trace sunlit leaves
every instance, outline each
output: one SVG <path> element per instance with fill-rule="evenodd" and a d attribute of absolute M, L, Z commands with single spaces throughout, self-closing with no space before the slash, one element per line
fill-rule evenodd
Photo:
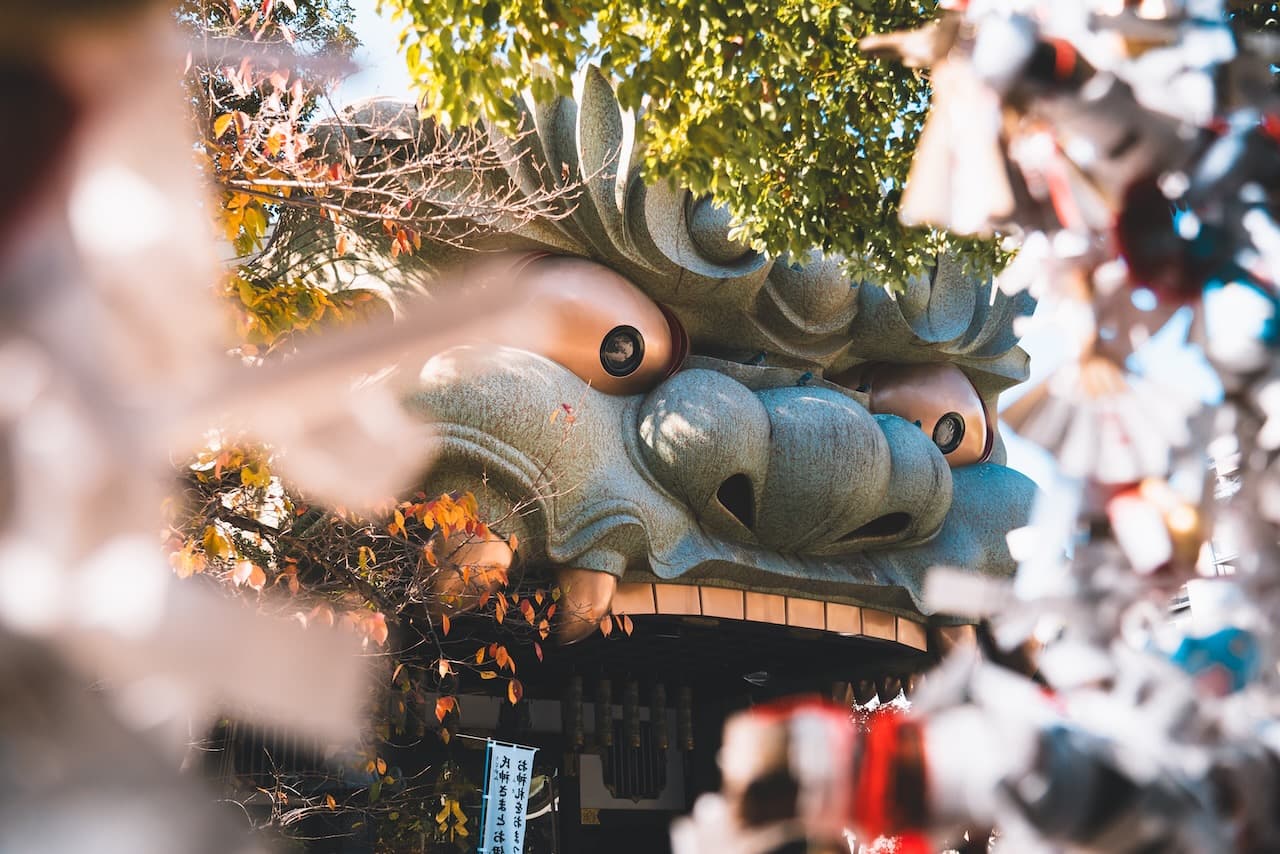
<path fill-rule="evenodd" d="M 235 120 L 235 113 L 224 113 L 216 118 L 213 123 L 213 136 L 216 138 L 222 138 Z"/>
<path fill-rule="evenodd" d="M 207 525 L 201 538 L 201 543 L 206 556 L 215 560 L 227 557 L 233 553 L 233 548 L 227 537 L 214 525 Z"/>
<path fill-rule="evenodd" d="M 247 586 L 258 591 L 262 590 L 266 582 L 266 576 L 263 569 L 250 561 L 241 559 L 235 563 L 232 574 L 233 583 L 237 586 Z"/>
<path fill-rule="evenodd" d="M 206 567 L 206 559 L 203 553 L 197 551 L 196 542 L 192 540 L 185 543 L 181 549 L 170 554 L 170 563 L 179 578 L 187 578 L 194 574 L 203 572 Z"/>
<path fill-rule="evenodd" d="M 371 291 L 360 289 L 333 292 L 301 282 L 275 283 L 251 281 L 238 272 L 229 275 L 224 291 L 235 313 L 238 337 L 259 352 L 268 352 L 283 341 L 314 332 L 350 324 L 389 312 L 389 307 L 383 299 Z"/>
<path fill-rule="evenodd" d="M 254 488 L 265 488 L 271 483 L 271 471 L 265 460 L 259 459 L 242 467 L 240 471 L 240 478 L 243 485 Z"/>
<path fill-rule="evenodd" d="M 696 193 L 709 193 L 726 203 L 745 233 L 771 252 L 801 257 L 813 248 L 848 256 L 854 273 L 892 283 L 925 264 L 949 239 L 933 231 L 904 229 L 896 220 L 897 205 L 929 98 L 926 78 L 891 62 L 870 59 L 857 49 L 858 39 L 867 33 L 915 27 L 934 13 L 935 0 L 887 0 L 855 5 L 839 0 L 735 0 L 714 4 L 677 0 L 659 4 L 611 0 L 587 0 L 572 4 L 495 0 L 480 4 L 443 4 L 422 0 L 388 0 L 406 25 L 403 40 L 407 63 L 420 88 L 426 109 L 458 127 L 484 114 L 510 123 L 517 94 L 529 88 L 538 98 L 572 94 L 572 73 L 592 61 L 617 79 L 619 99 L 626 108 L 645 107 L 645 165 L 651 178 L 673 177 Z M 995 257 L 992 245 L 957 241 L 978 264 Z"/>

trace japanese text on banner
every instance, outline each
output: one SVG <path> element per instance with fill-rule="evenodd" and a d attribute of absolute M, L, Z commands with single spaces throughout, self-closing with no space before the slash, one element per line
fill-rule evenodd
<path fill-rule="evenodd" d="M 526 812 L 535 748 L 490 741 L 488 766 L 485 787 L 484 824 L 479 854 L 522 854 L 524 849 Z"/>

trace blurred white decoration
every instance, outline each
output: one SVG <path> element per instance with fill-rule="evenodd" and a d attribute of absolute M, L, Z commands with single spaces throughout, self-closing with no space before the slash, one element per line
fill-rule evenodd
<path fill-rule="evenodd" d="M 177 584 L 160 551 L 161 507 L 172 478 L 171 459 L 195 448 L 211 426 L 244 427 L 282 453 L 285 472 L 306 492 L 350 507 L 394 494 L 419 473 L 403 461 L 425 459 L 430 436 L 399 409 L 394 383 L 363 378 L 403 359 L 421 361 L 468 334 L 468 324 L 482 320 L 491 332 L 512 306 L 499 280 L 455 291 L 422 313 L 407 305 L 398 322 L 353 329 L 319 340 L 287 363 L 249 370 L 225 356 L 223 313 L 213 294 L 219 275 L 206 214 L 211 204 L 197 178 L 178 76 L 186 50 L 165 4 L 140 3 L 92 25 L 33 31 L 27 59 L 79 108 L 68 148 L 26 205 L 0 224 L 0 463 L 0 691 L 6 698 L 0 721 L 0 851 L 227 852 L 249 843 L 223 832 L 197 788 L 177 779 L 175 754 L 216 715 L 230 714 L 280 724 L 333 743 L 356 734 L 366 675 L 356 638 L 340 630 L 260 617 L 200 585 Z M 91 680 L 106 690 L 89 696 Z M 18 12 L 17 28 L 33 20 Z"/>

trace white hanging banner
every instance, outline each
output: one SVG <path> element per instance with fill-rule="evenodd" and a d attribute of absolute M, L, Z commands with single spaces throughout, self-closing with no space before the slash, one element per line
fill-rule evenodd
<path fill-rule="evenodd" d="M 523 854 L 525 839 L 525 822 L 534 757 L 537 748 L 499 742 L 488 739 L 484 799 L 484 811 L 482 835 L 478 854 Z"/>

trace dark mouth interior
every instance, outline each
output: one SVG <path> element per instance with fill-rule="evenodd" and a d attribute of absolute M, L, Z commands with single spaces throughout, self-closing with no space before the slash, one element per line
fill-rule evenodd
<path fill-rule="evenodd" d="M 847 534 L 843 537 L 841 541 L 852 541 L 862 539 L 881 538 L 899 535 L 906 531 L 912 520 L 910 514 L 903 512 L 893 512 L 879 517 Z"/>
<path fill-rule="evenodd" d="M 747 476 L 739 473 L 731 476 L 722 483 L 717 492 L 717 498 L 721 505 L 747 529 L 753 529 L 755 520 L 754 495 L 753 485 Z"/>

